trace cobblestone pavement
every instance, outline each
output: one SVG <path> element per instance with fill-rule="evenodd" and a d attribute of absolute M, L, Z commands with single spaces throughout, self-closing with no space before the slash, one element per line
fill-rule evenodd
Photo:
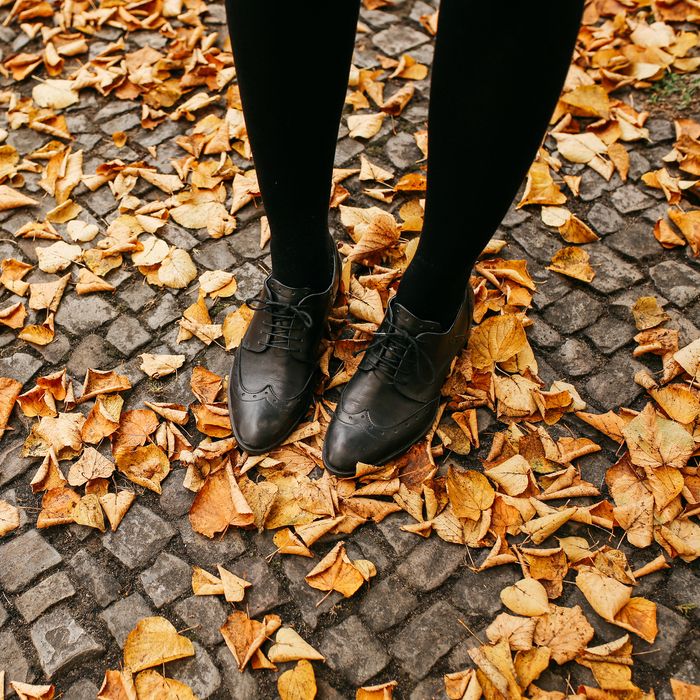
<path fill-rule="evenodd" d="M 193 659 L 168 665 L 173 676 L 189 683 L 200 698 L 275 698 L 274 675 L 238 671 L 217 630 L 227 614 L 219 599 L 191 595 L 191 566 L 224 564 L 253 583 L 247 598 L 251 616 L 275 610 L 325 655 L 328 663 L 316 665 L 320 699 L 351 698 L 359 685 L 398 679 L 398 697 L 416 700 L 444 696 L 441 674 L 465 668 L 471 637 L 460 619 L 478 636 L 500 608 L 499 590 L 516 579 L 515 567 L 472 573 L 468 553 L 435 537 L 427 540 L 399 530 L 405 513 L 357 530 L 347 539 L 350 556 L 374 560 L 380 573 L 370 586 L 346 602 L 332 596 L 317 608 L 318 593 L 303 583 L 308 561 L 295 557 L 265 559 L 274 549 L 270 534 L 230 532 L 213 543 L 192 532 L 186 515 L 193 495 L 182 487 L 183 470 L 169 476 L 161 495 L 142 493 L 116 533 L 103 535 L 79 526 L 35 531 L 33 507 L 39 504 L 28 485 L 38 462 L 19 457 L 29 420 L 15 417 L 14 428 L 0 444 L 0 497 L 27 506 L 22 530 L 0 543 L 0 666 L 12 680 L 54 681 L 66 700 L 94 698 L 106 668 L 119 668 L 124 637 L 139 618 L 158 612 L 190 632 L 198 652 Z M 591 170 L 566 164 L 565 171 L 583 175 L 577 211 L 603 238 L 587 248 L 597 275 L 591 286 L 571 281 L 544 269 L 561 243 L 532 213 L 511 211 L 498 234 L 507 241 L 506 258 L 524 258 L 539 284 L 529 333 L 545 383 L 561 378 L 573 382 L 592 411 L 640 403 L 641 390 L 631 379 L 642 363 L 632 359 L 634 327 L 629 308 L 640 295 L 655 294 L 663 303 L 681 333 L 681 346 L 700 336 L 700 267 L 688 248 L 665 252 L 652 236 L 653 224 L 666 208 L 659 193 L 640 184 L 641 174 L 660 165 L 674 138 L 672 117 L 658 111 L 648 121 L 652 141 L 634 145 L 629 183 L 623 185 L 616 174 L 608 184 Z M 191 367 L 198 362 L 223 375 L 231 358 L 216 345 L 206 348 L 196 340 L 176 346 L 177 320 L 195 297 L 191 290 L 156 292 L 126 267 L 108 278 L 119 288 L 114 296 L 66 294 L 56 318 L 57 339 L 41 351 L 15 340 L 11 333 L 0 334 L 0 374 L 23 380 L 66 366 L 78 378 L 89 368 L 119 368 L 135 385 L 125 408 L 140 406 L 144 400 L 181 400 L 188 395 Z M 638 589 L 658 603 L 660 636 L 654 646 L 636 642 L 635 681 L 643 688 L 653 687 L 664 700 L 671 697 L 667 682 L 671 676 L 700 684 L 699 572 L 678 560 L 671 570 L 643 578 Z M 89 92 L 66 112 L 69 127 L 88 156 L 85 171 L 110 158 L 135 159 L 156 144 L 163 167 L 181 153 L 173 138 L 191 126 L 186 122 L 166 122 L 149 133 L 138 128 L 138 110 L 134 103 L 100 98 Z M 200 269 L 233 269 L 238 282 L 237 303 L 257 291 L 269 263 L 268 250 L 259 251 L 259 209 L 249 206 L 239 214 L 239 231 L 222 240 L 200 239 L 170 223 L 163 229 L 166 240 L 190 251 Z M 375 66 L 377 50 L 394 57 L 408 51 L 423 64 L 431 62 L 432 44 L 417 19 L 433 9 L 423 1 L 403 0 L 391 12 L 362 10 L 369 32 L 358 35 L 356 66 Z M 386 121 L 381 134 L 365 149 L 372 160 L 398 174 L 412 170 L 421 155 L 411 134 L 425 125 L 429 81 L 420 81 L 417 96 L 400 119 Z M 185 352 L 190 369 L 162 382 L 151 382 L 138 369 L 138 352 Z M 11 237 L 29 215 L 0 212 L 0 255 L 35 261 L 34 243 Z M 115 201 L 104 188 L 92 193 L 81 186 L 76 198 L 96 224 L 111 220 Z M 619 637 L 619 630 L 600 621 L 574 586 L 567 586 L 562 605 L 582 604 L 602 641 Z M 614 457 L 614 443 L 604 441 L 605 451 L 581 460 L 584 476 L 597 484 Z M 586 669 L 576 666 L 562 678 L 549 671 L 538 685 L 561 689 L 593 681 Z M 356 166 L 365 145 L 348 137 L 344 124 L 338 142 L 337 166 Z M 45 138 L 33 131 L 10 132 L 9 141 L 24 153 L 43 144 Z M 576 419 L 567 416 L 554 430 L 604 439 Z M 224 33 L 223 6 L 213 2 L 209 22 Z M 115 150 L 110 134 L 123 129 L 130 137 L 128 149 Z M 485 450 L 496 423 L 484 412 L 481 430 Z M 657 555 L 629 548 L 632 568 Z M 97 39 L 94 52 L 121 34 L 107 28 Z M 133 49 L 154 37 L 137 31 L 126 39 Z M 0 27 L 0 37 L 22 51 L 22 40 Z M 373 202 L 351 184 L 355 205 L 370 206 Z M 220 304 L 215 308 L 217 324 L 236 304 Z M 456 176 L 467 177 L 469 164 L 464 163 Z"/>

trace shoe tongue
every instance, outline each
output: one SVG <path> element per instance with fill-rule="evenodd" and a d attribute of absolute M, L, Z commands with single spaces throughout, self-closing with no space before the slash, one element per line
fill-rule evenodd
<path fill-rule="evenodd" d="M 270 277 L 268 281 L 268 287 L 271 293 L 273 300 L 284 303 L 296 304 L 312 293 L 311 288 L 298 288 L 288 287 L 274 278 Z"/>
<path fill-rule="evenodd" d="M 442 327 L 438 322 L 434 321 L 421 319 L 414 315 L 405 307 L 398 303 L 392 303 L 392 322 L 398 327 L 414 335 L 426 332 L 442 332 Z"/>

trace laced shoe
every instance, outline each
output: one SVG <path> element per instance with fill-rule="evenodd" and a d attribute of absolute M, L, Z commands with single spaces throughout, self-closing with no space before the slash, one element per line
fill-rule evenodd
<path fill-rule="evenodd" d="M 427 433 L 436 417 L 440 400 L 440 391 L 454 358 L 467 342 L 473 314 L 473 293 L 470 286 L 452 327 L 443 332 L 439 323 L 419 319 L 394 299 L 389 302 L 385 317 L 356 372 L 344 390 L 326 434 L 323 451 L 324 464 L 333 473 L 340 476 L 353 476 L 358 462 L 381 465 L 403 452 Z"/>
<path fill-rule="evenodd" d="M 326 290 L 315 292 L 307 288 L 294 288 L 286 286 L 270 275 L 265 281 L 262 292 L 257 298 L 246 301 L 255 312 L 235 356 L 229 379 L 228 400 L 233 433 L 241 447 L 250 454 L 261 454 L 269 451 L 283 442 L 306 413 L 312 398 L 321 342 L 328 317 L 337 293 L 340 275 L 340 260 L 334 247 L 333 252 L 334 260 L 332 281 Z"/>

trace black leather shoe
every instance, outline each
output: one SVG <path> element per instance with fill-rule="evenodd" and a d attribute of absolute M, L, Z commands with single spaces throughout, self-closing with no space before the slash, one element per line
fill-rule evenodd
<path fill-rule="evenodd" d="M 228 398 L 233 433 L 241 447 L 250 454 L 262 454 L 281 444 L 305 414 L 311 402 L 321 342 L 327 319 L 338 290 L 340 275 L 340 264 L 338 253 L 333 247 L 334 262 L 332 282 L 326 290 L 315 293 L 306 288 L 289 288 L 269 275 L 259 296 L 248 303 L 255 312 L 235 356 L 229 379 Z"/>
<path fill-rule="evenodd" d="M 385 317 L 356 372 L 344 390 L 326 434 L 323 451 L 324 465 L 337 476 L 353 476 L 358 462 L 374 465 L 381 465 L 402 453 L 427 433 L 436 417 L 440 400 L 440 391 L 453 359 L 467 342 L 473 314 L 473 293 L 470 286 L 452 327 L 444 333 L 438 323 L 419 319 L 392 299 L 389 303 Z"/>

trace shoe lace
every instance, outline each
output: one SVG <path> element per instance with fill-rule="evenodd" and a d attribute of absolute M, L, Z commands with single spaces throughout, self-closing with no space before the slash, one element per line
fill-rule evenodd
<path fill-rule="evenodd" d="M 393 322 L 386 320 L 386 331 L 376 332 L 372 343 L 367 352 L 370 367 L 381 371 L 392 381 L 396 379 L 401 371 L 408 373 L 415 367 L 418 371 L 421 360 L 430 372 L 428 381 L 432 382 L 435 377 L 435 368 L 432 360 L 416 338 L 405 330 L 397 326 Z"/>
<path fill-rule="evenodd" d="M 304 338 L 303 328 L 300 335 L 297 331 L 299 320 L 305 329 L 310 329 L 314 322 L 310 314 L 295 304 L 268 299 L 252 298 L 245 301 L 252 310 L 265 310 L 269 312 L 271 318 L 263 320 L 263 326 L 267 332 L 267 337 L 264 343 L 265 348 L 281 348 L 287 350 L 292 350 L 292 343 L 297 343 Z"/>

